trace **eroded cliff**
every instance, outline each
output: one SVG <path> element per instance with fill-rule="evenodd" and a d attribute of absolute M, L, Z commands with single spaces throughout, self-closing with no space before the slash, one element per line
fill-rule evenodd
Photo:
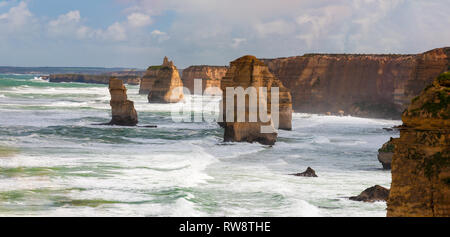
<path fill-rule="evenodd" d="M 402 112 L 408 105 L 411 99 L 418 95 L 422 89 L 441 73 L 449 69 L 450 61 L 450 47 L 432 50 L 421 54 L 411 55 L 368 55 L 346 54 L 307 54 L 302 56 L 273 59 L 261 59 L 276 77 L 280 79 L 285 86 L 291 90 L 294 110 L 298 112 L 319 113 L 337 113 L 341 110 L 347 114 L 365 117 L 400 118 Z"/>
<path fill-rule="evenodd" d="M 54 82 L 58 83 L 63 82 L 74 82 L 83 83 L 104 84 L 108 84 L 109 80 L 112 76 L 122 81 L 126 84 L 135 85 L 139 85 L 142 77 L 136 74 L 116 73 L 112 73 L 110 74 L 93 75 L 87 74 L 53 74 L 49 76 L 49 82 Z"/>
<path fill-rule="evenodd" d="M 403 124 L 400 129 L 400 138 L 394 140 L 395 147 L 392 162 L 392 178 L 391 191 L 388 202 L 387 216 L 450 216 L 450 100 L 450 72 L 442 74 L 417 97 L 413 99 L 407 110 L 402 115 Z"/>
<path fill-rule="evenodd" d="M 222 78 L 224 77 L 229 67 L 221 66 L 208 66 L 202 65 L 200 66 L 191 66 L 183 70 L 182 77 L 183 85 L 190 90 L 191 94 L 198 93 L 196 94 L 202 93 L 208 88 L 220 88 Z M 202 79 L 202 91 L 194 92 L 194 79 Z M 213 92 L 215 91 L 210 91 Z"/>

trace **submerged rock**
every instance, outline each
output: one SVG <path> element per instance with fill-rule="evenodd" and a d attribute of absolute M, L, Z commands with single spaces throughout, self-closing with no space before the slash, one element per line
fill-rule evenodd
<path fill-rule="evenodd" d="M 310 177 L 318 177 L 315 172 L 311 167 L 308 167 L 305 172 L 294 174 L 290 174 L 295 176 Z"/>
<path fill-rule="evenodd" d="M 394 147 L 393 138 L 391 138 L 390 141 L 386 142 L 378 151 L 378 159 L 379 161 L 382 165 L 384 170 L 389 170 L 391 169 L 391 165 L 392 159 L 394 152 Z"/>
<path fill-rule="evenodd" d="M 355 201 L 373 202 L 376 201 L 387 201 L 387 200 L 389 196 L 389 189 L 387 189 L 381 186 L 377 185 L 374 186 L 369 188 L 363 191 L 360 195 L 351 197 L 348 199 Z"/>
<path fill-rule="evenodd" d="M 450 216 L 450 99 L 450 72 L 446 72 L 437 77 L 431 85 L 424 89 L 418 97 L 414 98 L 402 117 L 403 124 L 400 130 L 400 138 L 394 139 L 395 147 L 392 163 L 392 176 L 391 191 L 387 205 L 387 216 L 392 217 L 435 216 L 446 217 Z"/>
<path fill-rule="evenodd" d="M 123 85 L 123 81 L 116 78 L 111 78 L 109 82 L 109 90 L 111 95 L 111 99 L 110 103 L 112 110 L 112 119 L 109 124 L 110 125 L 134 126 L 138 123 L 137 113 L 134 107 L 134 103 L 127 99 L 126 87 Z"/>

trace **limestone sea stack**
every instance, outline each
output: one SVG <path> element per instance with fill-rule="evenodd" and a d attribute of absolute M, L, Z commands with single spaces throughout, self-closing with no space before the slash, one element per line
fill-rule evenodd
<path fill-rule="evenodd" d="M 221 66 L 214 66 L 200 65 L 198 66 L 191 66 L 183 70 L 182 77 L 183 84 L 186 88 L 190 90 L 191 94 L 202 93 L 209 88 L 216 88 L 220 89 L 221 81 L 225 75 L 229 67 Z M 194 91 L 194 79 L 201 79 L 202 83 L 202 91 Z M 216 93 L 214 91 L 206 91 L 210 94 Z"/>
<path fill-rule="evenodd" d="M 158 66 L 153 66 L 149 67 L 147 71 L 142 80 L 139 93 L 142 94 L 148 94 L 148 101 L 151 103 L 176 103 L 184 99 L 183 88 L 182 90 L 183 85 L 177 69 L 174 65 L 172 61 L 169 61 L 167 57 L 165 57 L 162 65 Z"/>
<path fill-rule="evenodd" d="M 222 97 L 223 105 L 222 109 L 223 123 L 220 124 L 225 128 L 224 141 L 238 141 L 257 142 L 270 145 L 275 143 L 277 135 L 273 122 L 271 111 L 271 91 L 272 87 L 279 87 L 280 95 L 279 104 L 280 116 L 285 116 L 289 118 L 280 118 L 279 120 L 284 122 L 279 126 L 288 129 L 292 128 L 289 120 L 292 112 L 290 102 L 291 104 L 289 93 L 283 86 L 280 81 L 273 76 L 269 71 L 266 65 L 253 56 L 248 55 L 240 58 L 230 63 L 230 67 L 222 80 L 221 87 L 223 93 Z M 249 102 L 251 96 L 245 95 L 245 101 L 238 101 L 238 96 L 234 94 L 234 105 L 229 107 L 234 109 L 234 117 L 227 119 L 227 97 L 226 88 L 236 89 L 240 87 L 245 90 L 251 87 L 255 88 L 257 104 Z M 238 110 L 242 108 L 245 111 L 244 122 L 238 120 Z M 259 112 L 259 108 L 266 108 L 267 118 L 262 118 Z M 258 89 L 262 87 L 267 88 L 267 95 L 264 97 Z M 251 116 L 257 119 L 255 121 L 250 121 Z M 268 129 L 262 133 L 262 126 Z"/>
<path fill-rule="evenodd" d="M 418 97 L 414 98 L 409 106 L 402 116 L 403 124 L 400 129 L 400 138 L 394 140 L 395 149 L 392 164 L 392 178 L 391 191 L 387 205 L 387 217 L 411 217 L 415 216 L 430 217 L 450 217 L 450 91 L 450 73 L 446 72 L 440 75 L 430 86 L 426 87 Z"/>
<path fill-rule="evenodd" d="M 127 99 L 127 90 L 124 85 L 122 80 L 115 78 L 111 78 L 109 82 L 109 89 L 111 96 L 110 104 L 112 109 L 112 119 L 109 124 L 112 125 L 129 126 L 133 126 L 137 125 L 138 121 L 137 113 L 134 107 L 134 103 Z"/>

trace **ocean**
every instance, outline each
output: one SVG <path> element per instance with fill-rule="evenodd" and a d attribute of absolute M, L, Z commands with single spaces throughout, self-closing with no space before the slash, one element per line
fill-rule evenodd
<path fill-rule="evenodd" d="M 50 83 L 30 75 L 10 75 L 0 74 L 0 216 L 386 216 L 386 202 L 369 203 L 350 201 L 348 197 L 357 195 L 365 189 L 376 184 L 389 188 L 391 181 L 391 172 L 383 170 L 377 159 L 377 150 L 391 137 L 399 137 L 398 132 L 382 129 L 401 124 L 401 121 L 293 113 L 293 131 L 279 131 L 277 143 L 272 147 L 258 144 L 223 142 L 223 130 L 214 122 L 186 123 L 175 123 L 171 117 L 171 104 L 149 104 L 146 97 L 138 94 L 138 86 L 127 86 L 129 99 L 133 101 L 138 112 L 140 125 L 157 125 L 157 128 L 105 126 L 92 124 L 110 122 L 109 90 L 106 85 L 71 83 Z M 303 172 L 309 166 L 315 170 L 319 178 L 295 177 L 287 174 Z M 188 99 L 214 101 L 214 97 L 189 96 Z M 194 107 L 192 111 L 201 111 L 201 107 Z"/>

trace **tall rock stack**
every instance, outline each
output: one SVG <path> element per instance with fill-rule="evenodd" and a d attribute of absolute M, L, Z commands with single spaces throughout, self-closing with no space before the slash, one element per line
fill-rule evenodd
<path fill-rule="evenodd" d="M 230 63 L 230 67 L 222 80 L 221 87 L 223 94 L 223 101 L 222 114 L 224 121 L 220 124 L 225 128 L 224 141 L 235 141 L 258 142 L 264 144 L 272 145 L 276 142 L 277 134 L 274 127 L 271 109 L 271 87 L 280 87 L 279 107 L 280 115 L 285 117 L 279 119 L 280 123 L 280 127 L 291 129 L 291 122 L 286 120 L 291 117 L 292 110 L 289 110 L 291 103 L 289 93 L 282 85 L 280 81 L 273 76 L 265 65 L 254 56 L 244 56 Z M 234 118 L 227 118 L 227 97 L 226 88 L 236 88 L 241 87 L 245 90 L 251 87 L 256 89 L 257 104 L 253 104 L 249 103 L 249 96 L 245 95 L 245 105 L 242 101 L 238 101 L 238 96 L 234 94 Z M 267 108 L 268 119 L 260 117 L 258 105 L 259 104 Z M 240 107 L 244 107 L 245 115 L 245 122 L 238 122 L 238 112 Z M 258 92 L 261 87 L 267 87 L 267 95 L 265 97 Z M 250 116 L 255 116 L 257 122 L 250 122 Z M 264 126 L 268 129 L 262 133 L 261 126 Z M 252 113 L 256 111 L 256 115 Z"/>
<path fill-rule="evenodd" d="M 153 66 L 149 67 L 147 71 L 142 80 L 140 89 L 139 94 L 148 94 L 148 101 L 151 103 L 176 103 L 180 101 L 184 98 L 183 89 L 182 91 L 183 84 L 180 77 L 177 69 L 171 60 L 170 62 L 166 56 L 161 66 Z"/>
<path fill-rule="evenodd" d="M 403 124 L 400 131 L 400 138 L 394 140 L 395 148 L 392 163 L 392 181 L 390 194 L 387 206 L 387 216 L 393 217 L 402 216 L 450 216 L 450 90 L 450 73 L 448 72 L 440 75 L 431 85 L 424 89 L 420 95 L 412 100 L 411 104 L 402 116 Z"/>
<path fill-rule="evenodd" d="M 124 85 L 122 80 L 115 78 L 111 78 L 109 82 L 109 89 L 111 96 L 110 104 L 112 109 L 112 119 L 109 124 L 111 125 L 130 126 L 135 126 L 138 122 L 137 113 L 134 107 L 134 103 L 127 99 L 127 90 Z"/>

